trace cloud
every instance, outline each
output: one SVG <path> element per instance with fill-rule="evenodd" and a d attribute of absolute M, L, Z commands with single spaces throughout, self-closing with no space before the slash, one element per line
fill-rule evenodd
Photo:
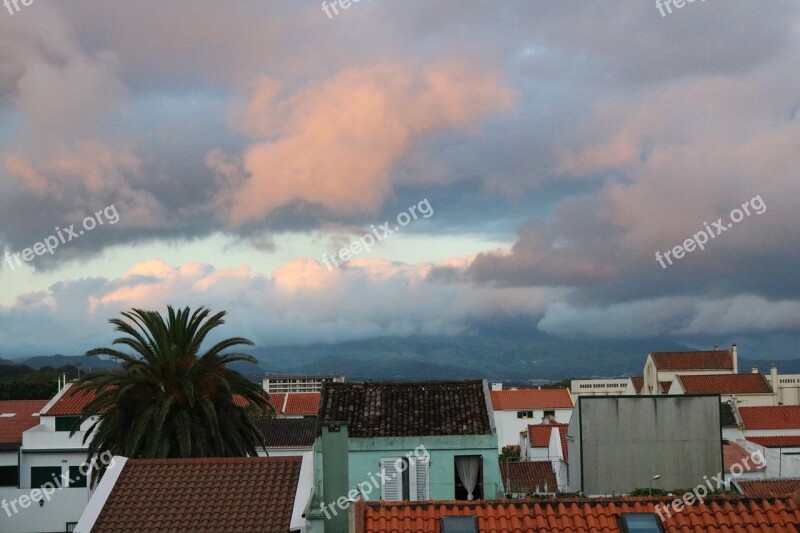
<path fill-rule="evenodd" d="M 238 124 L 245 132 L 266 139 L 249 146 L 241 156 L 241 177 L 234 180 L 230 161 L 221 160 L 219 154 L 212 154 L 208 163 L 233 186 L 219 198 L 230 224 L 239 225 L 266 217 L 277 208 L 298 202 L 320 205 L 335 213 L 375 213 L 391 192 L 390 171 L 412 142 L 429 133 L 448 128 L 470 127 L 489 114 L 509 109 L 513 95 L 491 76 L 465 67 L 444 66 L 422 70 L 406 66 L 390 65 L 377 67 L 345 69 L 330 80 L 313 84 L 281 100 L 278 84 L 266 78 L 260 79 L 247 106 L 238 112 Z"/>

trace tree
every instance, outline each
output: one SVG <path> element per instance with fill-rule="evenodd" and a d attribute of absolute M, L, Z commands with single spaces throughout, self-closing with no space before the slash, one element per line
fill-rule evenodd
<path fill-rule="evenodd" d="M 224 323 L 225 311 L 210 316 L 210 311 L 202 307 L 191 313 L 188 307 L 176 311 L 169 306 L 167 320 L 158 312 L 135 309 L 109 321 L 122 335 L 111 344 L 128 347 L 133 355 L 108 347 L 92 349 L 86 355 L 105 355 L 122 362 L 121 369 L 91 374 L 78 381 L 75 391 L 93 395 L 72 432 L 92 417 L 98 417 L 84 436 L 84 443 L 90 438 L 89 457 L 119 455 L 130 458 L 170 458 L 255 456 L 257 447 L 263 446 L 263 436 L 251 419 L 253 411 L 263 415 L 273 412 L 262 388 L 225 366 L 238 361 L 257 363 L 253 357 L 239 353 L 222 353 L 230 348 L 254 343 L 242 337 L 226 338 L 201 354 L 201 346 L 210 332 Z M 104 465 L 98 465 L 94 480 L 102 473 Z"/>

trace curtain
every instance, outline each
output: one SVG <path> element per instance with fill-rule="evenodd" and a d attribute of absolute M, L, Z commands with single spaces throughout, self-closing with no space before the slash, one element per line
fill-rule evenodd
<path fill-rule="evenodd" d="M 481 456 L 456 456 L 456 466 L 457 472 L 462 483 L 468 492 L 468 500 L 473 500 L 474 496 L 473 496 L 480 468 Z"/>

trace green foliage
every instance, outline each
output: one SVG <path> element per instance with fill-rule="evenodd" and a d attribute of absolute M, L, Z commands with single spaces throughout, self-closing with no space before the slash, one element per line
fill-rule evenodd
<path fill-rule="evenodd" d="M 210 316 L 210 311 L 201 307 L 190 314 L 190 308 L 175 310 L 169 306 L 166 319 L 158 312 L 135 309 L 121 314 L 123 318 L 109 320 L 122 335 L 112 343 L 128 348 L 132 354 L 108 347 L 91 350 L 86 355 L 105 355 L 122 362 L 122 369 L 85 376 L 78 382 L 77 390 L 92 391 L 97 395 L 85 408 L 80 423 L 98 417 L 83 441 L 91 437 L 89 457 L 107 453 L 133 458 L 167 458 L 255 456 L 257 447 L 263 446 L 263 437 L 250 416 L 253 409 L 260 415 L 271 414 L 271 408 L 261 387 L 225 366 L 238 361 L 255 363 L 255 359 L 243 353 L 222 353 L 232 347 L 253 344 L 249 340 L 239 337 L 224 339 L 201 354 L 201 346 L 210 332 L 224 323 L 225 311 Z M 249 411 L 235 404 L 236 395 L 250 404 Z"/>
<path fill-rule="evenodd" d="M 499 454 L 499 458 L 500 462 L 514 461 L 518 461 L 520 458 L 520 445 L 510 445 L 508 446 L 504 446 L 501 451 L 501 454 Z"/>

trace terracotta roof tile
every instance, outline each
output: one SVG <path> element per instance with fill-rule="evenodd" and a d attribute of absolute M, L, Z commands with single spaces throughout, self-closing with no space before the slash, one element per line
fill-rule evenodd
<path fill-rule="evenodd" d="M 800 406 L 757 406 L 753 407 L 739 407 L 739 413 L 746 429 L 751 430 L 786 429 L 800 429 Z"/>
<path fill-rule="evenodd" d="M 553 493 L 558 492 L 556 476 L 550 461 L 516 461 L 507 463 L 501 462 L 500 467 L 504 487 L 507 492 L 532 494 L 537 493 Z"/>
<path fill-rule="evenodd" d="M 559 431 L 562 449 L 564 454 L 564 461 L 568 462 L 568 451 L 566 438 L 567 434 L 568 424 L 553 423 L 549 424 L 528 425 L 528 435 L 530 446 L 537 448 L 549 447 L 552 431 L 555 430 Z"/>
<path fill-rule="evenodd" d="M 94 400 L 95 396 L 94 391 L 75 391 L 73 383 L 69 383 L 67 389 L 55 404 L 50 407 L 43 415 L 52 416 L 71 416 L 80 415 L 87 404 Z"/>
<path fill-rule="evenodd" d="M 313 446 L 316 433 L 316 418 L 263 418 L 255 421 L 264 436 L 266 448 L 309 448 Z"/>
<path fill-rule="evenodd" d="M 762 464 L 756 462 L 755 457 L 751 457 L 749 453 L 741 446 L 736 443 L 728 441 L 723 441 L 723 453 L 724 469 L 729 472 L 733 466 L 737 464 L 743 468 L 743 472 L 761 471 L 766 469 L 766 465 Z"/>
<path fill-rule="evenodd" d="M 747 481 L 737 480 L 737 483 L 741 489 L 743 494 L 747 496 L 760 496 L 783 497 L 788 496 L 796 492 L 800 492 L 800 479 L 772 479 L 768 480 L 749 480 Z"/>
<path fill-rule="evenodd" d="M 681 375 L 677 376 L 687 394 L 745 394 L 772 393 L 772 389 L 769 383 L 762 374 L 750 374 L 691 375 Z"/>
<path fill-rule="evenodd" d="M 0 401 L 0 446 L 12 446 L 16 447 L 22 443 L 22 433 L 40 423 L 39 412 L 48 402 L 48 400 L 15 400 L 13 401 Z"/>
<path fill-rule="evenodd" d="M 491 396 L 493 410 L 541 409 L 572 408 L 574 404 L 568 389 L 562 388 L 560 389 L 516 389 L 509 390 L 491 391 Z"/>
<path fill-rule="evenodd" d="M 733 370 L 733 361 L 731 352 L 728 350 L 713 350 L 709 351 L 662 352 L 650 352 L 655 365 L 659 370 L 707 370 L 711 369 L 718 370 Z"/>
<path fill-rule="evenodd" d="M 618 516 L 623 513 L 653 513 L 656 505 L 666 500 L 640 498 L 583 500 L 577 499 L 512 500 L 465 502 L 358 502 L 356 509 L 357 533 L 440 533 L 440 517 L 445 516 L 477 516 L 480 533 L 520 533 L 524 532 L 587 533 L 619 533 Z M 800 521 L 800 510 L 795 502 L 789 499 L 725 497 L 706 500 L 670 517 L 664 513 L 665 520 L 663 525 L 666 532 L 695 533 L 798 532 L 797 525 Z"/>
<path fill-rule="evenodd" d="M 321 393 L 314 392 L 308 393 L 289 393 L 283 414 L 293 416 L 316 416 L 318 413 Z"/>
<path fill-rule="evenodd" d="M 348 383 L 324 383 L 319 413 L 319 424 L 338 422 L 347 422 L 350 437 L 367 437 L 453 435 L 480 435 L 492 433 L 483 381 L 469 380 L 453 382 L 397 383 L 350 382 Z"/>
<path fill-rule="evenodd" d="M 787 436 L 776 436 L 754 437 L 749 436 L 745 438 L 749 441 L 767 448 L 794 447 L 800 447 L 800 435 L 791 435 Z"/>
<path fill-rule="evenodd" d="M 640 394 L 642 392 L 644 385 L 644 380 L 643 376 L 633 376 L 629 379 L 631 379 L 634 389 L 634 390 L 636 394 Z"/>
<path fill-rule="evenodd" d="M 288 532 L 293 509 L 301 465 L 301 457 L 272 457 L 268 458 L 238 458 L 131 460 L 127 461 L 92 529 L 93 533 L 110 533 L 186 531 L 199 532 L 241 532 L 245 531 Z"/>

